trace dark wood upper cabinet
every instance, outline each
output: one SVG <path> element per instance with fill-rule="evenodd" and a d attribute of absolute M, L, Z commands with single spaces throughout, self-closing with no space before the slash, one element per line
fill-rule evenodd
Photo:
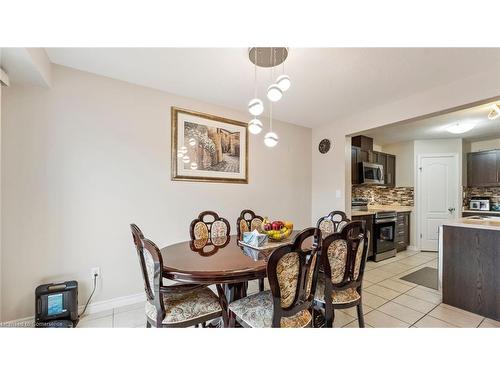
<path fill-rule="evenodd" d="M 396 172 L 396 156 L 394 155 L 387 154 L 386 166 L 385 171 L 385 179 L 386 185 L 393 187 L 397 184 L 395 184 Z"/>
<path fill-rule="evenodd" d="M 384 185 L 394 187 L 395 185 L 395 173 L 396 159 L 395 155 L 388 154 L 381 152 L 373 151 L 373 139 L 365 136 L 356 136 L 351 139 L 351 166 L 352 184 L 356 185 L 361 183 L 360 168 L 360 163 L 365 162 L 379 164 L 384 167 Z"/>
<path fill-rule="evenodd" d="M 470 153 L 467 156 L 467 178 L 469 187 L 494 186 L 500 186 L 500 150 L 492 150 L 490 151 L 485 151 Z"/>

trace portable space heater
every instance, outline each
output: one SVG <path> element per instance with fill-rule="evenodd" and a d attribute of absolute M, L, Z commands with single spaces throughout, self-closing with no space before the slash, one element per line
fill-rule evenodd
<path fill-rule="evenodd" d="M 78 320 L 78 281 L 68 281 L 61 283 L 44 284 L 37 287 L 35 292 L 36 302 L 36 313 L 35 326 L 41 328 L 69 328 L 76 327 Z"/>

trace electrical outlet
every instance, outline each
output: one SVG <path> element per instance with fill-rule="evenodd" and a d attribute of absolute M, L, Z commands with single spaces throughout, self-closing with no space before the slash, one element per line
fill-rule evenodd
<path fill-rule="evenodd" d="M 97 279 L 100 279 L 101 278 L 101 274 L 100 269 L 99 267 L 95 267 L 91 269 L 91 277 L 92 281 L 94 279 L 94 275 L 98 274 L 97 275 Z"/>

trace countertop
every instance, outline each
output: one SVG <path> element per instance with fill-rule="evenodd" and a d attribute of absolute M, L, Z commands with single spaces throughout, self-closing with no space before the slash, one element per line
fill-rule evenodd
<path fill-rule="evenodd" d="M 356 210 L 352 210 L 351 212 L 351 216 L 356 216 L 373 215 L 381 211 L 395 211 L 399 213 L 406 212 L 412 212 L 414 208 L 413 206 L 409 206 L 389 205 L 385 206 L 381 205 L 369 205 L 367 211 Z"/>
<path fill-rule="evenodd" d="M 500 218 L 495 220 L 477 219 L 471 219 L 469 216 L 464 218 L 460 218 L 443 224 L 445 226 L 449 226 L 469 228 L 479 229 L 492 230 L 496 230 L 500 231 Z"/>

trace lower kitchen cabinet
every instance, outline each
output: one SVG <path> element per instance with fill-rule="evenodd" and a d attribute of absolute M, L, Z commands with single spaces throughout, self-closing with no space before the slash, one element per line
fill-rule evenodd
<path fill-rule="evenodd" d="M 365 223 L 365 227 L 369 232 L 368 256 L 369 258 L 373 256 L 373 226 L 374 216 L 370 214 L 369 215 L 353 216 L 352 219 L 354 221 L 358 220 L 363 222 Z"/>
<path fill-rule="evenodd" d="M 397 215 L 397 219 L 396 226 L 395 235 L 396 251 L 402 251 L 406 250 L 410 243 L 410 212 L 399 212 Z"/>

